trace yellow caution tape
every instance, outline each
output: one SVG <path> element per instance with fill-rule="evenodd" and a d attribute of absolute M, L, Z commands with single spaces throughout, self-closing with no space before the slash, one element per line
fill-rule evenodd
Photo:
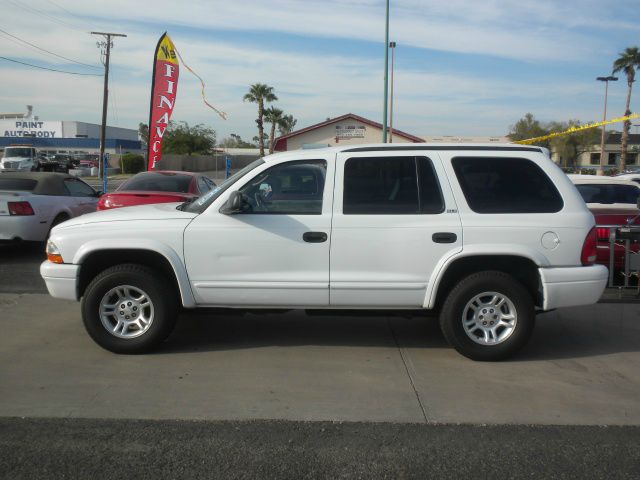
<path fill-rule="evenodd" d="M 526 145 L 535 143 L 557 137 L 605 125 L 622 122 L 633 119 L 640 118 L 640 114 L 629 114 L 631 115 L 616 118 L 609 120 L 591 123 L 573 127 L 561 132 L 556 132 L 543 136 L 511 142 L 513 143 Z"/>

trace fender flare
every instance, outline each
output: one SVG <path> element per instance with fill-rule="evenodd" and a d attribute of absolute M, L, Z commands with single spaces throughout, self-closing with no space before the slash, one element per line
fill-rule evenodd
<path fill-rule="evenodd" d="M 531 261 L 539 267 L 544 267 L 549 266 L 549 260 L 543 255 L 535 250 L 524 247 L 521 245 L 507 244 L 501 245 L 496 245 L 477 245 L 465 246 L 463 250 L 458 251 L 446 257 L 441 258 L 433 270 L 428 283 L 423 304 L 423 308 L 428 309 L 434 308 L 440 283 L 450 265 L 454 262 L 462 258 L 497 255 L 504 256 L 512 256 L 521 257 Z"/>
<path fill-rule="evenodd" d="M 86 258 L 92 253 L 103 250 L 144 250 L 159 254 L 165 258 L 172 268 L 179 288 L 182 304 L 186 308 L 194 308 L 196 304 L 191 287 L 185 265 L 176 251 L 168 245 L 158 241 L 150 239 L 128 239 L 120 241 L 111 238 L 102 240 L 92 240 L 82 245 L 77 251 L 72 261 L 73 264 L 81 265 Z"/>

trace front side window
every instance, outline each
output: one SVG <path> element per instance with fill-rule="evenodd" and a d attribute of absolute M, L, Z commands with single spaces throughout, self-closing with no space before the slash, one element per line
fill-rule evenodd
<path fill-rule="evenodd" d="M 259 174 L 240 190 L 246 203 L 244 213 L 261 214 L 321 214 L 327 163 L 323 160 L 307 160 L 283 163 L 270 168 Z"/>
<path fill-rule="evenodd" d="M 494 214 L 519 213 L 552 213 L 560 211 L 564 205 L 561 196 L 553 183 L 542 169 L 532 161 L 520 158 L 460 157 L 451 160 L 459 183 L 469 206 L 475 213 Z"/>
<path fill-rule="evenodd" d="M 345 164 L 343 214 L 428 214 L 441 213 L 444 209 L 444 202 L 437 178 L 431 162 L 427 157 L 360 157 L 348 159 Z"/>

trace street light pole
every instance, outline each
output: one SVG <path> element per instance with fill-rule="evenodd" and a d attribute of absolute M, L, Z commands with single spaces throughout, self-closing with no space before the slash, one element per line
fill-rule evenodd
<path fill-rule="evenodd" d="M 390 97 L 390 113 L 389 136 L 389 143 L 393 143 L 393 112 L 394 90 L 394 55 L 396 44 L 397 43 L 393 41 L 389 43 L 389 47 L 391 50 L 391 74 Z"/>
<path fill-rule="evenodd" d="M 600 153 L 600 163 L 599 168 L 597 171 L 597 175 L 604 176 L 605 154 L 605 135 L 606 125 L 603 125 L 602 128 L 601 140 Z M 608 81 L 616 81 L 619 79 L 614 76 L 608 76 L 606 77 L 597 77 L 597 81 L 603 81 L 605 85 L 604 109 L 603 122 L 606 121 L 607 111 Z"/>
<path fill-rule="evenodd" d="M 385 41 L 385 59 L 384 82 L 384 91 L 383 114 L 383 124 L 382 143 L 387 143 L 387 115 L 388 93 L 388 55 L 389 47 L 388 49 L 389 41 L 389 0 L 386 0 L 386 14 Z"/>
<path fill-rule="evenodd" d="M 104 159 L 104 155 L 106 136 L 107 106 L 108 104 L 108 85 L 109 69 L 110 51 L 112 44 L 111 37 L 127 37 L 123 34 L 100 32 L 91 32 L 92 35 L 103 35 L 106 39 L 106 41 L 96 43 L 99 48 L 105 48 L 104 75 L 103 100 L 102 119 L 101 128 L 100 149 L 99 172 L 100 178 L 105 178 Z"/>

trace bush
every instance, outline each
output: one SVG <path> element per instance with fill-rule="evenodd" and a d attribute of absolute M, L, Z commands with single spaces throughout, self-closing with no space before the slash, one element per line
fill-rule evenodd
<path fill-rule="evenodd" d="M 121 170 L 122 173 L 130 173 L 134 174 L 146 170 L 146 166 L 144 158 L 142 155 L 129 153 L 126 153 L 122 155 L 120 160 Z"/>

